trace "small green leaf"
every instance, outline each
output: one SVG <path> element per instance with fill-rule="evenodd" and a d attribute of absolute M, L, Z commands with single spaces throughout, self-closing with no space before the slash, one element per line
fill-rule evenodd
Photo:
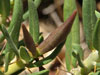
<path fill-rule="evenodd" d="M 38 44 L 42 43 L 44 39 L 42 35 L 43 34 L 40 34 L 39 39 L 39 40 Z"/>
<path fill-rule="evenodd" d="M 49 70 L 45 70 L 41 71 L 30 74 L 28 75 L 49 75 Z"/>
<path fill-rule="evenodd" d="M 93 32 L 93 45 L 95 49 L 99 51 L 100 54 L 100 19 L 98 19 Z"/>
<path fill-rule="evenodd" d="M 83 51 L 80 45 L 81 44 L 74 44 L 76 43 L 72 44 L 72 48 L 74 52 L 75 51 L 79 54 L 81 59 L 83 59 Z"/>
<path fill-rule="evenodd" d="M 22 60 L 25 64 L 28 64 L 31 60 L 31 58 L 29 54 L 24 46 L 21 46 L 19 50 L 20 50 L 19 54 L 20 52 L 20 56 Z"/>
<path fill-rule="evenodd" d="M 95 10 L 95 14 L 98 19 L 100 18 L 100 12 L 99 12 Z"/>
<path fill-rule="evenodd" d="M 15 56 L 16 55 L 12 52 L 7 52 L 5 55 L 5 72 L 9 71 L 8 70 L 8 67 L 10 62 Z"/>
<path fill-rule="evenodd" d="M 80 67 L 84 68 L 85 67 L 82 61 L 82 56 L 83 58 L 82 52 L 79 52 L 83 50 L 82 49 L 80 46 L 81 45 L 75 44 L 74 43 L 73 48 L 72 55 L 76 58 Z"/>
<path fill-rule="evenodd" d="M 72 49 L 73 51 L 72 47 L 73 43 L 76 44 L 80 44 L 80 30 L 79 19 L 78 14 L 77 14 L 73 23 L 73 25 L 71 31 L 66 39 L 66 51 L 65 55 L 66 59 L 66 66 L 68 71 L 70 71 L 72 67 L 76 67 L 77 66 L 77 62 L 76 57 L 75 59 L 72 55 Z M 76 4 L 75 0 L 64 0 L 64 21 L 69 17 L 76 8 Z M 72 5 L 73 5 L 73 6 L 72 7 Z"/>
<path fill-rule="evenodd" d="M 9 55 L 10 57 L 10 53 L 8 51 L 5 55 L 5 72 L 9 71 L 8 70 L 8 68 L 10 60 L 9 57 L 10 59 Z"/>
<path fill-rule="evenodd" d="M 17 48 L 11 37 L 10 38 L 9 34 L 6 29 L 3 25 L 0 25 L 0 29 L 7 40 L 7 41 L 9 45 L 12 49 L 11 49 L 17 56 L 18 58 L 19 56 L 18 49 Z"/>
<path fill-rule="evenodd" d="M 37 10 L 36 6 L 34 4 L 33 0 L 28 0 L 28 4 L 29 14 L 29 31 L 36 45 L 37 43 L 38 45 L 39 37 L 39 22 Z"/>
<path fill-rule="evenodd" d="M 10 12 L 10 0 L 0 0 L 0 14 L 2 18 L 2 23 L 5 23 L 8 16 Z"/>
<path fill-rule="evenodd" d="M 95 14 L 96 6 L 96 0 L 83 0 L 83 9 L 82 7 L 83 15 L 83 26 L 84 24 L 83 28 L 84 26 L 84 31 L 86 39 L 86 43 L 87 43 L 90 50 L 94 49 L 93 48 L 93 30 L 96 23 L 96 18 Z"/>
<path fill-rule="evenodd" d="M 34 3 L 35 7 L 38 8 L 42 0 L 35 0 Z M 26 12 L 25 13 L 23 16 L 23 18 L 24 20 L 28 18 L 29 16 L 29 10 Z"/>

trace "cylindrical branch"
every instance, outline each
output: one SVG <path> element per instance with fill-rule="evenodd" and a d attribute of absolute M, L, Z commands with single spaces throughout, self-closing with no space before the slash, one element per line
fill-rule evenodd
<path fill-rule="evenodd" d="M 41 55 L 42 54 L 47 52 L 51 50 L 65 40 L 67 36 L 70 31 L 74 20 L 77 12 L 76 9 L 71 16 L 67 19 L 68 20 L 64 22 L 64 24 L 59 27 L 49 35 L 47 39 L 42 42 L 38 47 L 37 49 L 40 50 Z"/>

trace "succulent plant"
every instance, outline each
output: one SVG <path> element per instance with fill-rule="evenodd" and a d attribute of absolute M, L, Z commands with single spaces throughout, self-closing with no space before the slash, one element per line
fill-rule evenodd
<path fill-rule="evenodd" d="M 5 38 L 7 41 L 7 42 L 3 51 L 4 52 L 0 52 L 0 75 L 8 75 L 17 74 L 24 70 L 25 67 L 29 68 L 33 68 L 36 67 L 40 68 L 42 67 L 43 69 L 38 72 L 30 74 L 28 75 L 47 75 L 49 74 L 49 70 L 45 69 L 44 70 L 43 65 L 47 64 L 53 60 L 60 52 L 64 44 L 65 44 L 66 48 L 65 57 L 66 55 L 66 69 L 70 72 L 71 72 L 75 75 L 95 75 L 93 74 L 99 75 L 100 73 L 99 69 L 100 63 L 100 46 L 99 48 L 100 42 L 100 33 L 99 35 L 100 27 L 100 14 L 97 10 L 96 12 L 96 0 L 83 0 L 82 11 L 83 9 L 83 15 L 82 20 L 83 18 L 83 24 L 86 42 L 88 46 L 88 47 L 91 51 L 91 52 L 87 58 L 83 60 L 83 54 L 84 54 L 80 44 L 80 28 L 79 19 L 77 11 L 76 1 L 74 0 L 64 0 L 64 23 L 49 34 L 49 36 L 44 40 L 39 28 L 39 19 L 37 11 L 37 9 L 40 4 L 42 0 L 28 0 L 28 9 L 25 13 L 24 11 L 23 4 L 23 0 L 15 0 L 14 3 L 12 19 L 10 23 L 7 23 L 6 20 L 10 14 L 11 8 L 10 9 L 11 4 L 10 0 L 0 0 L 0 29 L 2 33 L 0 36 L 0 42 L 3 42 Z M 37 58 L 48 52 L 52 50 L 53 49 L 54 49 L 52 53 L 48 56 L 40 60 Z M 22 27 L 23 34 L 24 38 L 20 41 L 19 38 L 20 28 Z M 28 29 L 27 30 L 26 25 L 21 22 L 27 21 L 25 20 L 28 19 L 29 21 L 29 32 Z M 15 59 L 14 63 L 10 61 L 14 60 Z M 93 72 L 93 68 L 94 70 L 96 72 Z M 0 51 L 2 49 L 1 47 Z M 37 61 L 35 62 L 32 61 Z M 8 29 L 7 27 L 8 25 Z"/>

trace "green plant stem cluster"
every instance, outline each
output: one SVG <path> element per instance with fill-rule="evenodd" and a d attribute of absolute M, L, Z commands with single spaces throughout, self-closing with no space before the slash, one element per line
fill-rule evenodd
<path fill-rule="evenodd" d="M 30 68 L 35 67 L 40 67 L 46 64 L 47 64 L 53 60 L 58 54 L 63 46 L 65 42 L 66 38 L 70 31 L 74 20 L 77 13 L 76 9 L 69 18 L 65 21 L 63 25 L 62 25 L 56 29 L 48 36 L 46 40 L 42 40 L 42 41 L 43 42 L 39 43 L 41 35 L 39 29 L 39 21 L 37 12 L 37 8 L 39 5 L 41 1 L 42 0 L 38 0 L 32 1 L 34 0 L 28 0 L 28 10 L 29 28 L 29 32 L 24 24 L 22 24 L 23 33 L 24 37 L 24 45 L 20 45 L 18 48 L 19 40 L 19 34 L 21 26 L 21 23 L 26 19 L 22 19 L 24 18 L 23 11 L 23 4 L 22 0 L 15 0 L 14 2 L 14 6 L 12 20 L 11 19 L 10 25 L 7 30 L 4 23 L 2 24 L 0 24 L 0 29 L 2 32 L 2 37 L 4 37 L 7 41 L 7 43 L 3 53 L 5 60 L 4 62 L 5 66 L 1 66 L 5 69 L 2 72 L 6 75 L 10 75 L 15 73 L 16 72 L 25 68 L 26 67 Z M 54 49 L 55 47 L 55 49 L 52 53 L 52 54 L 41 60 L 37 61 L 35 60 L 39 58 L 38 57 L 51 50 Z M 35 74 L 47 74 L 50 72 L 47 70 L 43 70 Z M 12 63 L 10 62 L 14 59 L 17 58 L 14 63 Z M 36 61 L 35 63 L 31 63 L 34 61 Z M 34 74 L 36 73 L 32 73 Z"/>

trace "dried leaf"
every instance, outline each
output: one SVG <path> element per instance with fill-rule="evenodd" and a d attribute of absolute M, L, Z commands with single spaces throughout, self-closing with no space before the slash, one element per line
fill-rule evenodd
<path fill-rule="evenodd" d="M 26 25 L 22 25 L 22 27 L 23 31 L 24 39 L 26 46 L 32 54 L 35 58 L 37 55 L 36 47 L 32 37 L 31 36 L 25 26 Z"/>
<path fill-rule="evenodd" d="M 75 10 L 72 15 L 72 16 L 69 17 L 64 23 L 64 24 L 59 27 L 49 35 L 46 39 L 47 40 L 45 40 L 39 45 L 37 49 L 39 50 L 41 54 L 42 54 L 51 50 L 58 45 L 63 42 L 66 38 L 71 29 L 73 22 L 75 18 L 77 12 L 75 11 L 77 10 Z"/>

